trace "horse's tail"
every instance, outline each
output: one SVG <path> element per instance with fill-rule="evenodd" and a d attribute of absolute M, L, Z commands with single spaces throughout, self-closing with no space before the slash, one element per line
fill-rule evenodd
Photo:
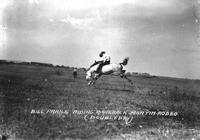
<path fill-rule="evenodd" d="M 125 64 L 126 66 L 129 60 L 129 57 L 125 57 L 127 58 L 124 58 L 123 62 L 119 63 L 125 66 Z"/>

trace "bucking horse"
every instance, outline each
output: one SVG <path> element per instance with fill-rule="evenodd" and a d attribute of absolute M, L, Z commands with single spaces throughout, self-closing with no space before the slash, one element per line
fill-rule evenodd
<path fill-rule="evenodd" d="M 120 77 L 125 79 L 132 84 L 133 84 L 132 80 L 128 78 L 125 74 L 126 70 L 123 70 L 123 66 L 127 65 L 127 64 L 129 60 L 128 56 L 127 58 L 126 58 L 120 63 L 113 63 L 103 66 L 100 73 L 96 73 L 96 71 L 98 67 L 99 64 L 95 65 L 87 70 L 86 73 L 86 79 L 88 82 L 89 80 L 88 85 L 94 85 L 97 79 L 103 75 L 111 75 L 109 74 L 119 75 Z"/>

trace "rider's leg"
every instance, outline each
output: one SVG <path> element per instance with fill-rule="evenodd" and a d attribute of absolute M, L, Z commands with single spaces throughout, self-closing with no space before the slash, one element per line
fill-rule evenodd
<path fill-rule="evenodd" d="M 101 69 L 102 68 L 104 63 L 102 63 L 104 62 L 100 63 L 96 71 L 96 73 L 99 73 Z"/>
<path fill-rule="evenodd" d="M 101 73 L 100 72 L 103 66 L 110 64 L 110 61 L 108 61 L 100 63 L 96 71 L 97 73 Z"/>
<path fill-rule="evenodd" d="M 89 68 L 89 69 L 94 66 L 100 63 L 101 62 L 103 61 L 95 61 Z"/>

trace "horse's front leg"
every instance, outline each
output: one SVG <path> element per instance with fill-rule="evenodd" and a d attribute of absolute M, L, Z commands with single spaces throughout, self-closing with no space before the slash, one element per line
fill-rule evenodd
<path fill-rule="evenodd" d="M 94 85 L 96 81 L 97 80 L 93 80 L 91 84 Z"/>
<path fill-rule="evenodd" d="M 95 75 L 88 83 L 89 87 L 90 85 L 94 85 L 97 79 L 97 77 Z"/>
<path fill-rule="evenodd" d="M 89 87 L 91 85 L 93 80 L 92 80 L 88 82 Z"/>
<path fill-rule="evenodd" d="M 93 85 L 94 80 L 94 76 L 93 78 L 92 76 L 88 83 L 89 87 L 92 83 Z"/>
<path fill-rule="evenodd" d="M 95 74 L 93 80 L 92 85 L 94 85 L 96 81 L 101 75 L 102 74 Z"/>

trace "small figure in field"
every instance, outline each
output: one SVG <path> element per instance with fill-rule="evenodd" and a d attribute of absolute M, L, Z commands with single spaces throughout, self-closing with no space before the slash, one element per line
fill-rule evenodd
<path fill-rule="evenodd" d="M 77 78 L 77 68 L 74 68 L 73 71 L 73 75 L 74 79 Z"/>
<path fill-rule="evenodd" d="M 8 138 L 8 136 L 6 135 L 0 135 L 0 140 L 7 140 Z"/>

